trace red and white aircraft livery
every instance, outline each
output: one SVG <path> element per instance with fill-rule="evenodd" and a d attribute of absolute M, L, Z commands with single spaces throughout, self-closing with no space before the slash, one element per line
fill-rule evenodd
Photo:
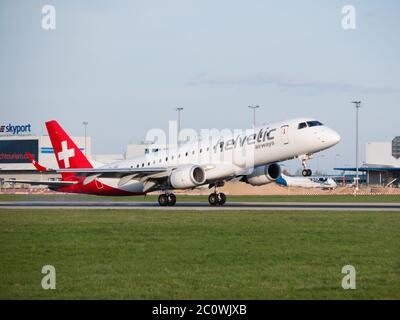
<path fill-rule="evenodd" d="M 226 195 L 217 192 L 217 188 L 223 186 L 226 181 L 236 179 L 254 186 L 258 186 L 276 181 L 282 175 L 278 162 L 298 158 L 303 162 L 303 176 L 309 176 L 313 173 L 305 166 L 313 154 L 329 148 L 340 142 L 340 135 L 317 120 L 302 118 L 260 127 L 239 133 L 175 147 L 142 156 L 105 165 L 92 162 L 85 156 L 63 129 L 56 121 L 48 121 L 46 125 L 57 160 L 59 169 L 47 169 L 39 164 L 29 155 L 32 162 L 38 171 L 47 171 L 61 174 L 62 181 L 38 181 L 14 180 L 8 182 L 36 185 L 47 185 L 49 189 L 61 192 L 90 194 L 106 196 L 129 196 L 142 195 L 154 191 L 164 191 L 159 197 L 160 206 L 175 205 L 177 197 L 170 191 L 176 189 L 192 189 L 206 185 L 215 190 L 209 196 L 210 205 L 223 205 L 226 200 Z"/>

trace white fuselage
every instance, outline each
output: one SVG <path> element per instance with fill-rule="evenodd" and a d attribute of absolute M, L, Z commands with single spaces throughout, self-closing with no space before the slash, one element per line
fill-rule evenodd
<path fill-rule="evenodd" d="M 314 188 L 327 189 L 334 189 L 337 187 L 337 183 L 331 178 L 327 177 L 301 177 L 297 176 L 295 177 L 282 174 L 280 178 L 276 180 L 276 184 L 288 187 Z"/>
<path fill-rule="evenodd" d="M 216 137 L 194 143 L 190 143 L 180 146 L 175 146 L 139 157 L 125 160 L 102 166 L 102 168 L 130 168 L 167 167 L 172 171 L 186 166 L 195 165 L 201 166 L 205 170 L 206 176 L 205 184 L 214 181 L 222 181 L 229 178 L 249 174 L 256 167 L 292 159 L 299 156 L 313 154 L 329 148 L 336 144 L 340 141 L 340 136 L 333 130 L 321 124 L 313 126 L 306 126 L 301 128 L 300 123 L 317 123 L 314 119 L 301 118 L 259 127 L 239 133 L 228 134 L 221 137 Z M 122 186 L 118 184 L 121 179 L 111 178 L 99 178 L 101 182 L 113 187 L 132 192 L 143 192 L 144 186 L 142 181 L 133 179 Z"/>

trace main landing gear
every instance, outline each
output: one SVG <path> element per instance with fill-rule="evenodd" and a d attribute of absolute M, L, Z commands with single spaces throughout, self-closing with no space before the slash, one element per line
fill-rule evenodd
<path fill-rule="evenodd" d="M 166 193 L 159 195 L 158 202 L 160 206 L 174 206 L 176 203 L 176 196 L 172 193 Z"/>
<path fill-rule="evenodd" d="M 219 193 L 215 192 L 210 194 L 208 200 L 210 204 L 210 205 L 215 206 L 221 206 L 225 204 L 226 200 L 226 195 L 223 193 Z"/>
<path fill-rule="evenodd" d="M 223 193 L 219 193 L 217 189 L 218 187 L 222 187 L 226 184 L 225 183 L 224 181 L 217 181 L 213 183 L 212 183 L 209 185 L 209 189 L 214 188 L 214 192 L 209 195 L 208 200 L 210 205 L 215 206 L 223 206 L 226 202 L 226 195 Z"/>

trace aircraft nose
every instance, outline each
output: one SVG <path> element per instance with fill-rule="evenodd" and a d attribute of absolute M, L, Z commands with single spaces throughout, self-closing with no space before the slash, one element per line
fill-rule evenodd
<path fill-rule="evenodd" d="M 328 136 L 328 140 L 329 142 L 332 146 L 337 144 L 341 141 L 341 137 L 336 131 L 332 130 L 331 129 Z"/>

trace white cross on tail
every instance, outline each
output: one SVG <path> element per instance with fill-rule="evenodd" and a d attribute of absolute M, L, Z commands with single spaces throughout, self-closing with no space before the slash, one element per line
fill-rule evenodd
<path fill-rule="evenodd" d="M 62 151 L 58 153 L 58 155 L 59 161 L 63 160 L 65 168 L 69 168 L 70 166 L 70 164 L 69 159 L 75 156 L 75 153 L 73 148 L 68 150 L 67 141 L 62 141 L 61 145 Z"/>

